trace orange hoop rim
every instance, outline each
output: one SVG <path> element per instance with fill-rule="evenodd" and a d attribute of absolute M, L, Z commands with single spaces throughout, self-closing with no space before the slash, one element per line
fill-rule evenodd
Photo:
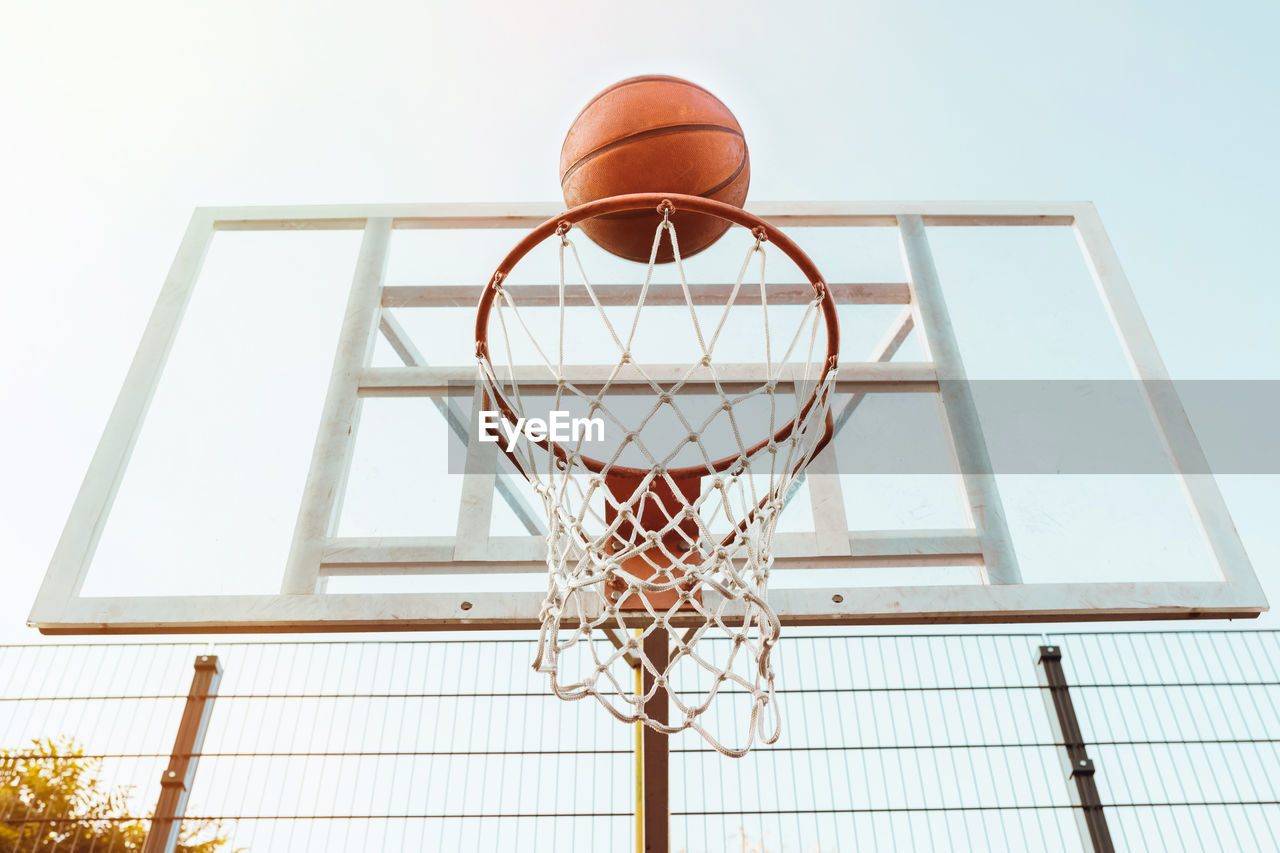
<path fill-rule="evenodd" d="M 492 275 L 482 293 L 477 309 L 475 332 L 477 358 L 491 365 L 488 342 L 489 318 L 503 282 L 520 261 L 536 246 L 557 233 L 563 234 L 582 221 L 619 212 L 652 209 L 661 214 L 686 211 L 713 216 L 748 229 L 760 240 L 777 246 L 797 267 L 808 280 L 819 300 L 827 334 L 827 349 L 822 372 L 808 399 L 794 418 L 772 435 L 743 451 L 709 463 L 666 470 L 666 474 L 675 480 L 726 471 L 747 460 L 769 444 L 784 442 L 818 402 L 825 380 L 838 368 L 839 330 L 835 301 L 816 265 L 800 247 L 777 227 L 739 207 L 699 196 L 665 193 L 637 193 L 610 197 L 582 204 L 546 221 L 531 231 L 509 252 Z M 583 454 L 572 454 L 547 437 L 533 442 L 556 456 L 561 465 L 567 465 L 571 456 L 591 473 L 602 473 L 606 469 L 630 476 L 644 476 L 652 470 L 603 463 Z M 499 389 L 487 382 L 486 397 L 492 395 L 494 404 L 508 422 L 517 423 L 519 417 Z M 825 418 L 824 434 L 814 452 L 819 452 L 830 440 L 835 427 L 829 409 Z"/>

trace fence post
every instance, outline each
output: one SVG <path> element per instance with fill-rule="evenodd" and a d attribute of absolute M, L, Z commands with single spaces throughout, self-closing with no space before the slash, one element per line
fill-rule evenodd
<path fill-rule="evenodd" d="M 196 658 L 194 665 L 195 671 L 171 754 L 169 763 L 161 778 L 161 791 L 142 853 L 173 853 L 176 847 L 187 802 L 222 673 L 218 657 L 211 655 L 201 655 Z"/>
<path fill-rule="evenodd" d="M 1056 739 L 1063 747 L 1063 765 L 1068 777 L 1075 784 L 1068 787 L 1083 840 L 1096 853 L 1115 853 L 1094 776 L 1095 770 L 1092 760 L 1088 756 L 1063 669 L 1061 646 L 1039 646 L 1037 662 L 1039 666 L 1039 682 L 1045 689 L 1045 700 L 1051 722 L 1055 729 Z"/>

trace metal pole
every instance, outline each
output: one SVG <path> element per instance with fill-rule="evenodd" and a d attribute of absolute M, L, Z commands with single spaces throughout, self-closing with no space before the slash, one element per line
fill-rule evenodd
<path fill-rule="evenodd" d="M 643 784 L 644 792 L 643 823 L 645 853 L 669 853 L 669 751 L 668 736 L 645 726 L 642 739 Z M 664 674 L 669 660 L 669 632 L 664 626 L 653 629 L 643 640 L 643 656 Z M 669 719 L 669 699 L 665 686 L 654 690 L 653 695 L 645 705 L 645 713 L 651 718 L 666 725 Z M 654 674 L 643 667 L 643 689 L 646 694 L 654 686 Z"/>
<path fill-rule="evenodd" d="M 635 853 L 645 853 L 644 844 L 644 774 L 643 751 L 645 727 L 642 721 L 635 722 L 635 771 Z M 637 697 L 643 696 L 644 686 L 643 663 L 635 662 L 635 689 Z M 641 633 L 637 630 L 637 636 Z"/>
<path fill-rule="evenodd" d="M 980 539 L 985 573 L 989 584 L 1019 584 L 1021 577 L 976 403 L 967 376 L 921 215 L 903 214 L 898 216 L 900 242 L 915 314 L 913 322 L 928 358 L 935 366 L 939 383 L 938 399 L 943 423 L 949 433 L 955 462 L 962 479 L 972 524 Z"/>
<path fill-rule="evenodd" d="M 177 844 L 189 794 L 194 778 L 222 672 L 218 657 L 211 655 L 197 656 L 194 666 L 195 671 L 168 766 L 161 779 L 161 791 L 142 853 L 174 853 Z"/>
<path fill-rule="evenodd" d="M 1061 663 L 1062 655 L 1060 646 L 1041 646 L 1038 651 L 1039 677 L 1040 683 L 1045 689 L 1045 701 L 1059 742 L 1063 747 L 1064 770 L 1074 783 L 1069 788 L 1082 837 L 1095 853 L 1114 853 L 1114 848 L 1106 821 L 1094 776 L 1096 768 L 1087 753 Z"/>

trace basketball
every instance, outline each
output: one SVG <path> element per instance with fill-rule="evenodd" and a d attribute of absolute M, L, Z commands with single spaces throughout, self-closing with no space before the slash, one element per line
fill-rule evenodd
<path fill-rule="evenodd" d="M 740 125 L 726 106 L 706 89 L 686 80 L 669 76 L 652 75 L 629 78 L 613 85 L 593 97 L 573 122 L 563 144 L 560 161 L 561 186 L 568 207 L 612 196 L 643 192 L 666 192 L 696 195 L 739 206 L 746 200 L 750 175 L 748 151 Z M 660 214 L 640 211 L 597 218 L 581 222 L 580 229 L 608 252 L 635 261 L 648 262 Z M 728 222 L 703 214 L 676 211 L 672 216 L 682 257 L 691 256 L 713 244 L 731 227 Z M 664 235 L 657 260 L 664 263 L 673 260 L 670 242 Z"/>

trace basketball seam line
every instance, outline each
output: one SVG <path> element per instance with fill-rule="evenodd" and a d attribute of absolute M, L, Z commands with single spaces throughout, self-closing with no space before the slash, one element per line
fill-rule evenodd
<path fill-rule="evenodd" d="M 748 162 L 748 157 L 745 152 L 737 168 L 730 177 L 710 189 L 692 194 L 705 198 L 709 198 L 722 191 L 736 181 L 743 172 Z M 653 215 L 653 211 L 628 211 L 602 215 L 596 218 L 607 220 L 621 220 L 642 218 Z"/>
<path fill-rule="evenodd" d="M 632 142 L 685 131 L 712 131 L 729 133 L 745 141 L 742 132 L 736 129 L 712 124 L 679 124 L 650 129 L 631 134 L 595 149 L 582 157 L 566 169 L 561 179 L 562 189 L 573 174 L 592 160 L 605 153 Z"/>
<path fill-rule="evenodd" d="M 747 166 L 749 158 L 748 154 L 744 147 L 743 155 L 736 170 L 726 179 L 719 184 L 704 192 L 698 194 L 704 197 L 710 197 L 720 192 L 735 182 Z"/>

